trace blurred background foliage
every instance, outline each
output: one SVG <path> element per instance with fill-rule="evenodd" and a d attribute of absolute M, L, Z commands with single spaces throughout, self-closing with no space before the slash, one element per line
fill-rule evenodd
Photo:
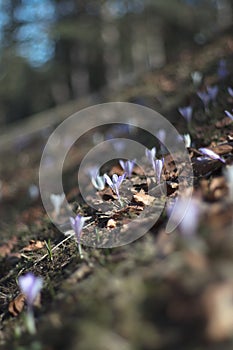
<path fill-rule="evenodd" d="M 128 81 L 131 76 L 152 69 L 160 68 L 168 62 L 176 59 L 177 53 L 189 47 L 195 48 L 204 44 L 232 24 L 233 0 L 74 0 L 0 0 L 0 127 L 35 113 L 94 92 L 100 92 L 103 87 L 113 87 Z"/>

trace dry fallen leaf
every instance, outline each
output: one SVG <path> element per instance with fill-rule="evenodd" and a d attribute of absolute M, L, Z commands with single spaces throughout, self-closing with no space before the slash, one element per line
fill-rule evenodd
<path fill-rule="evenodd" d="M 224 117 L 223 119 L 217 122 L 216 121 L 216 125 L 215 123 L 216 128 L 220 129 L 225 127 L 226 126 L 230 125 L 232 122 L 233 121 L 229 118 L 227 117 Z"/>
<path fill-rule="evenodd" d="M 222 167 L 222 163 L 220 161 L 216 160 L 209 159 L 203 158 L 199 159 L 197 158 L 193 158 L 192 161 L 193 171 L 195 176 L 205 176 L 216 171 Z"/>
<path fill-rule="evenodd" d="M 230 144 L 221 144 L 223 145 L 218 145 L 211 149 L 213 150 L 213 151 L 219 155 L 222 155 L 227 154 L 232 152 L 233 148 Z"/>
<path fill-rule="evenodd" d="M 10 240 L 1 246 L 0 247 L 0 255 L 1 257 L 5 257 L 11 253 L 14 247 L 17 243 L 18 241 L 16 236 L 13 236 Z"/>
<path fill-rule="evenodd" d="M 136 203 L 146 205 L 150 205 L 154 202 L 155 198 L 156 197 L 153 197 L 147 194 L 145 194 L 144 190 L 140 190 L 140 192 L 134 195 L 133 194 L 133 199 Z"/>
<path fill-rule="evenodd" d="M 104 190 L 100 191 L 99 192 L 100 196 L 104 199 L 102 200 L 117 199 L 117 197 L 113 192 L 111 188 L 107 187 Z"/>
<path fill-rule="evenodd" d="M 9 313 L 15 317 L 19 315 L 22 311 L 24 307 L 25 303 L 25 295 L 21 293 L 18 296 L 9 303 L 8 308 Z"/>
<path fill-rule="evenodd" d="M 26 252 L 38 250 L 43 248 L 45 244 L 45 243 L 39 240 L 35 241 L 36 240 L 31 240 L 29 245 L 23 248 L 22 251 Z"/>
<path fill-rule="evenodd" d="M 117 165 L 112 166 L 111 170 L 109 171 L 109 175 L 112 176 L 113 174 L 117 174 L 119 176 L 123 174 L 124 172 L 120 165 L 119 164 L 115 164 Z"/>
<path fill-rule="evenodd" d="M 137 174 L 135 175 L 144 176 L 145 174 L 145 172 L 142 167 L 141 167 L 137 165 L 135 165 L 133 171 L 133 173 Z"/>
<path fill-rule="evenodd" d="M 109 219 L 107 223 L 107 227 L 108 229 L 112 229 L 116 227 L 116 221 L 113 219 Z"/>

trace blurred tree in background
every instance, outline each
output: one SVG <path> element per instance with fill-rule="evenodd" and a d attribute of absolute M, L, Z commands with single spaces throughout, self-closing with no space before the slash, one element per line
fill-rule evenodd
<path fill-rule="evenodd" d="M 142 72 L 152 68 L 159 68 L 168 61 L 175 58 L 176 52 L 187 45 L 202 45 L 218 32 L 232 23 L 232 0 L 95 0 L 0 0 L 0 126 L 48 108 L 99 90 L 105 86 L 112 86 L 116 83 L 127 81 L 130 75 Z"/>

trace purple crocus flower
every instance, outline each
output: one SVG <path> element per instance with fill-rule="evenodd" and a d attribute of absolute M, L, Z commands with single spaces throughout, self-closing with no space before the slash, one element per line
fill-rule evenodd
<path fill-rule="evenodd" d="M 126 160 L 128 161 L 119 160 L 119 162 L 122 168 L 126 174 L 129 178 L 132 176 L 133 169 L 135 165 L 135 160 Z"/>
<path fill-rule="evenodd" d="M 78 214 L 75 218 L 71 217 L 70 218 L 70 222 L 73 229 L 75 233 L 77 239 L 79 254 L 81 259 L 83 259 L 83 257 L 81 245 L 80 238 L 81 240 L 81 235 L 85 221 L 85 219 L 82 215 Z"/>
<path fill-rule="evenodd" d="M 27 303 L 29 307 L 32 307 L 35 300 L 41 290 L 43 285 L 43 281 L 41 277 L 37 277 L 32 273 L 30 272 L 21 277 L 20 275 L 19 280 L 19 285 L 21 292 L 25 295 Z"/>
<path fill-rule="evenodd" d="M 213 85 L 215 86 L 207 86 L 207 91 L 210 97 L 210 100 L 215 101 L 216 98 L 218 93 L 219 89 L 217 85 Z"/>
<path fill-rule="evenodd" d="M 194 109 L 190 106 L 185 106 L 187 107 L 182 107 L 178 108 L 179 113 L 180 113 L 187 122 L 188 123 L 190 123 L 192 118 L 193 110 Z"/>
<path fill-rule="evenodd" d="M 154 165 L 156 179 L 156 183 L 158 184 L 160 183 L 162 170 L 164 163 L 164 158 L 160 159 L 155 160 Z"/>
<path fill-rule="evenodd" d="M 156 136 L 162 144 L 163 143 L 164 143 L 166 139 L 166 131 L 164 129 L 160 129 L 156 134 Z"/>
<path fill-rule="evenodd" d="M 105 180 L 104 176 L 100 176 L 98 173 L 96 176 L 92 176 L 91 181 L 93 185 L 98 191 L 102 191 L 105 187 Z"/>
<path fill-rule="evenodd" d="M 85 222 L 85 218 L 82 215 L 78 214 L 75 218 L 71 217 L 70 218 L 70 222 L 73 229 L 75 233 L 77 240 L 78 244 L 80 244 L 80 240 L 83 227 Z"/>
<path fill-rule="evenodd" d="M 150 150 L 146 148 L 145 153 L 146 156 L 148 160 L 149 160 L 153 167 L 154 167 L 154 163 L 156 154 L 156 147 L 154 147 Z"/>
<path fill-rule="evenodd" d="M 65 194 L 63 193 L 61 194 L 50 194 L 50 200 L 54 207 L 54 213 L 56 217 L 59 215 L 62 204 L 63 203 L 65 198 Z"/>
<path fill-rule="evenodd" d="M 28 193 L 31 199 L 34 200 L 38 198 L 39 194 L 39 189 L 35 184 L 31 184 L 28 189 Z"/>
<path fill-rule="evenodd" d="M 220 79 L 224 79 L 228 76 L 229 72 L 227 68 L 226 60 L 225 59 L 221 59 L 219 62 L 218 70 L 217 72 Z"/>
<path fill-rule="evenodd" d="M 223 163 L 225 163 L 225 160 L 213 151 L 207 148 L 199 148 L 199 151 L 203 154 L 209 158 L 216 160 L 218 160 L 222 162 Z"/>
<path fill-rule="evenodd" d="M 227 116 L 228 117 L 233 121 L 233 114 L 226 110 L 225 109 L 225 113 Z"/>
<path fill-rule="evenodd" d="M 131 125 L 127 124 L 119 124 L 115 125 L 106 133 L 105 138 L 107 140 L 116 139 L 114 138 L 122 137 L 122 135 L 129 134 L 130 134 L 131 130 Z"/>
<path fill-rule="evenodd" d="M 230 96 L 233 97 L 233 89 L 231 87 L 227 87 L 229 88 L 227 89 Z"/>
<path fill-rule="evenodd" d="M 21 292 L 22 293 L 24 294 L 27 302 L 28 308 L 25 321 L 26 322 L 26 326 L 28 330 L 31 334 L 35 334 L 36 333 L 36 329 L 34 316 L 33 311 L 33 305 L 43 286 L 43 279 L 40 277 L 36 277 L 33 273 L 29 272 L 23 276 L 20 276 L 18 281 Z"/>
<path fill-rule="evenodd" d="M 209 93 L 204 91 L 198 91 L 197 94 L 198 96 L 202 101 L 206 109 L 208 107 L 210 100 L 211 102 L 211 97 Z"/>
<path fill-rule="evenodd" d="M 119 202 L 121 203 L 120 198 L 119 189 L 122 183 L 126 176 L 126 173 L 122 174 L 124 175 L 118 176 L 117 174 L 113 174 L 112 176 L 112 180 L 107 174 L 104 174 L 105 179 L 107 183 L 109 186 L 118 197 Z"/>
<path fill-rule="evenodd" d="M 160 143 L 160 149 L 162 154 L 166 154 L 167 152 L 167 150 L 165 146 L 164 145 L 164 144 L 166 140 L 166 130 L 162 129 L 161 129 L 156 133 L 156 137 L 159 139 Z"/>

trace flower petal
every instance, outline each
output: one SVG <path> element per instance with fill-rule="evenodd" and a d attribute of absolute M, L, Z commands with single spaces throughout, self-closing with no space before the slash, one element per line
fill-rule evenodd
<path fill-rule="evenodd" d="M 207 148 L 199 148 L 199 151 L 203 154 L 207 156 L 212 159 L 221 161 L 221 162 L 225 163 L 225 160 L 218 155 L 218 154 L 211 150 Z"/>
<path fill-rule="evenodd" d="M 226 110 L 224 111 L 228 118 L 229 117 L 232 121 L 233 119 L 233 114 Z"/>
<path fill-rule="evenodd" d="M 113 184 L 113 183 L 110 177 L 106 174 L 104 174 L 104 179 L 105 177 L 106 182 L 108 185 L 108 186 L 112 188 Z"/>
<path fill-rule="evenodd" d="M 20 276 L 19 279 L 19 286 L 21 290 L 21 291 L 26 297 L 27 301 L 29 305 L 32 305 L 38 294 L 42 288 L 43 284 L 43 281 L 41 277 L 37 277 L 33 274 L 30 272 L 23 276 Z"/>

